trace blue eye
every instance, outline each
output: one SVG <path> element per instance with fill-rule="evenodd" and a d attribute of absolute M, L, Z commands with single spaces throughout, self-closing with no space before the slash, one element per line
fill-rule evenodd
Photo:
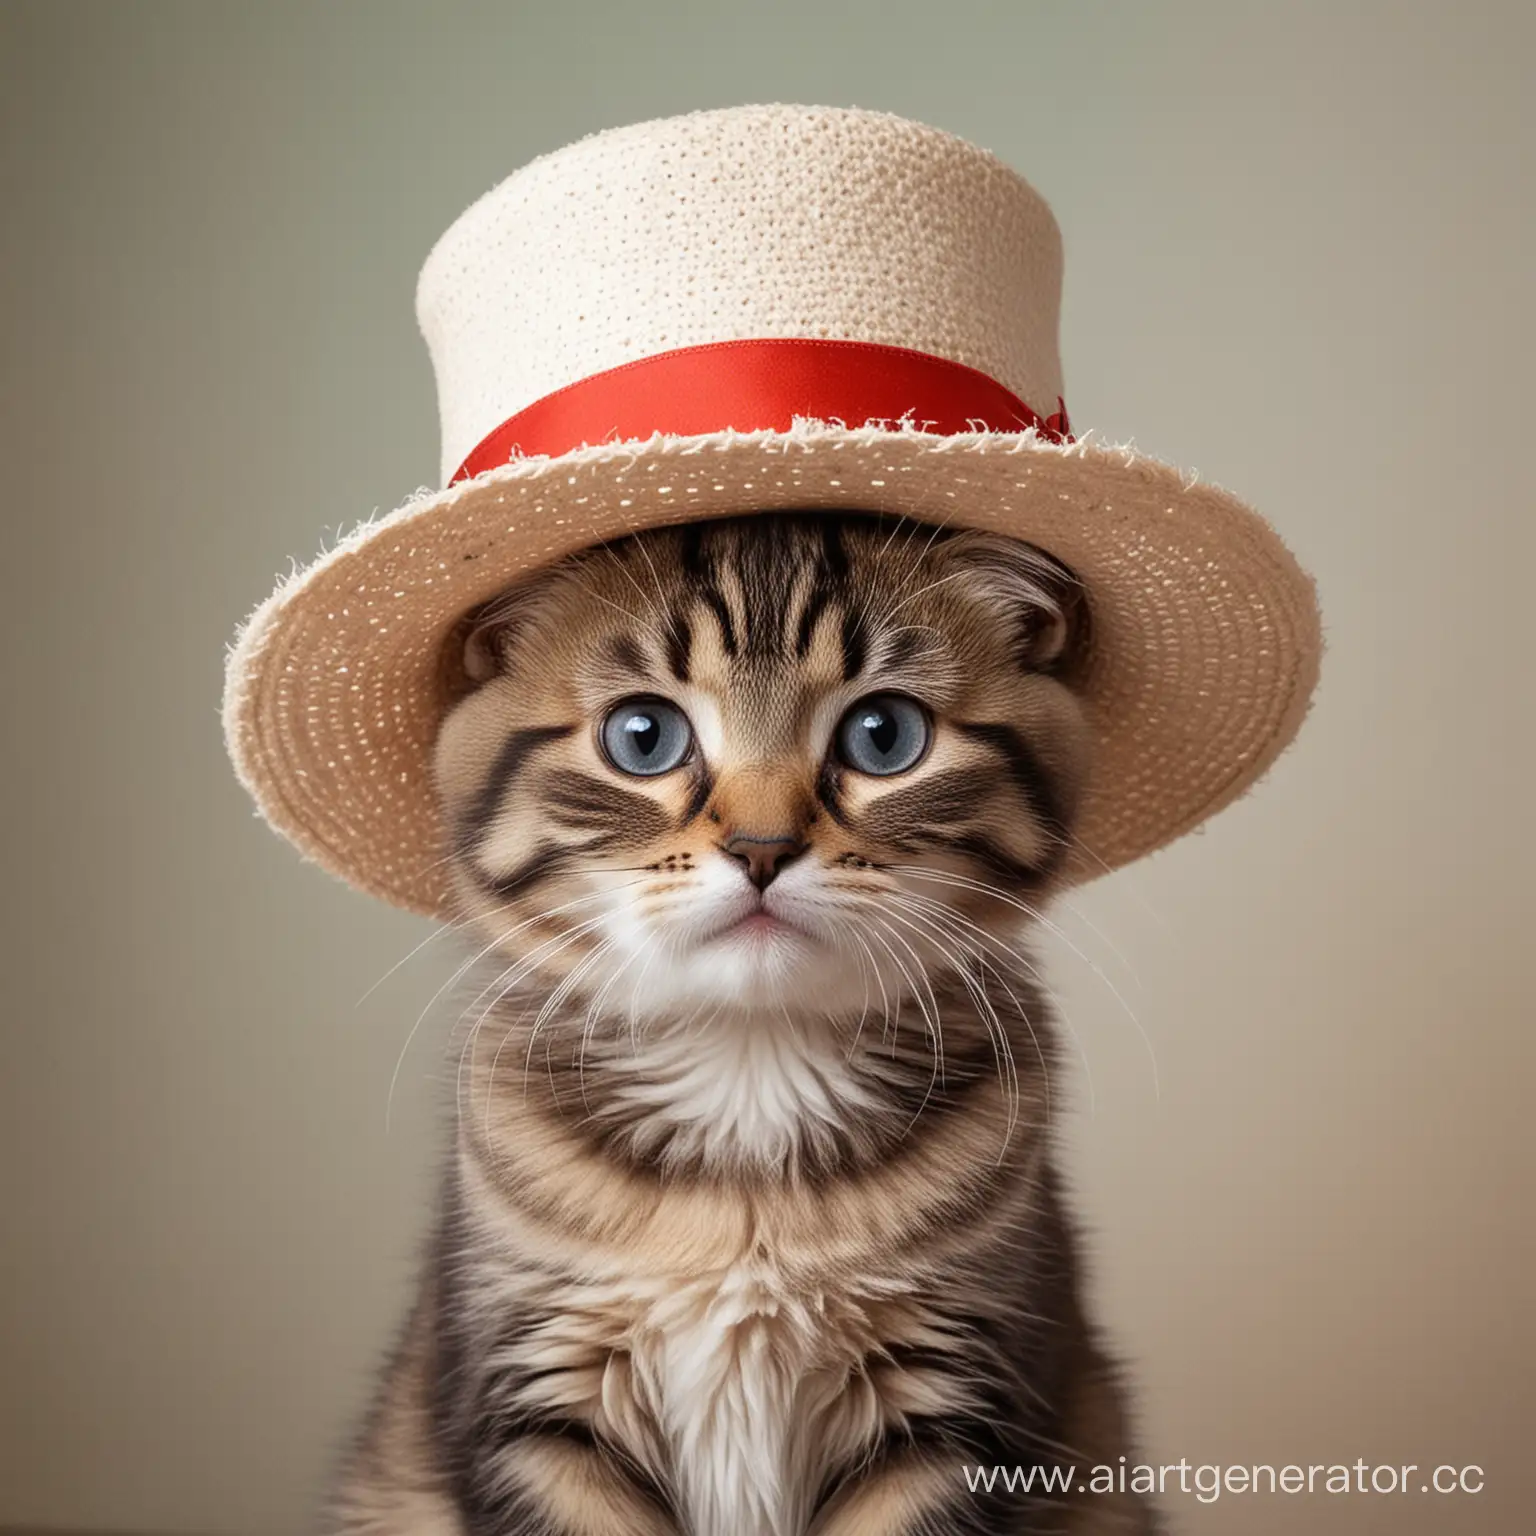
<path fill-rule="evenodd" d="M 655 776 L 669 772 L 681 765 L 690 756 L 693 740 L 691 727 L 685 713 L 665 700 L 639 698 L 624 701 L 613 708 L 604 718 L 599 733 L 603 750 L 610 763 L 621 772 L 635 776 Z"/>
<path fill-rule="evenodd" d="M 848 710 L 839 725 L 836 738 L 839 754 L 847 765 L 862 773 L 879 776 L 898 775 L 914 766 L 924 755 L 930 739 L 928 718 L 922 707 L 912 700 L 898 695 L 873 695 L 859 701 Z"/>

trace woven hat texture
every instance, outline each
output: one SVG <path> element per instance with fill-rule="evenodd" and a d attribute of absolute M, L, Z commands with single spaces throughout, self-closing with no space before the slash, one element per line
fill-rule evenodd
<path fill-rule="evenodd" d="M 801 417 L 771 428 L 726 421 L 708 431 L 593 441 L 512 457 L 450 485 L 456 469 L 501 422 L 595 375 L 680 349 L 771 337 L 897 346 L 979 370 L 1046 417 L 1064 396 L 1057 337 L 1062 265 L 1060 232 L 1042 198 L 994 155 L 931 127 L 868 110 L 769 105 L 697 113 L 600 133 L 526 165 L 462 214 L 428 256 L 416 303 L 438 381 L 444 485 L 357 529 L 278 587 L 241 627 L 227 657 L 224 724 L 233 764 L 267 821 L 307 856 L 360 889 L 421 913 L 446 911 L 445 841 L 429 778 L 430 749 L 447 698 L 444 648 L 462 616 L 522 574 L 579 548 L 641 529 L 745 512 L 809 508 L 885 511 L 932 523 L 997 530 L 1052 550 L 1084 579 L 1096 625 L 1083 688 L 1099 749 L 1070 874 L 1080 880 L 1127 863 L 1193 828 L 1250 786 L 1296 733 L 1315 683 L 1322 644 L 1313 584 L 1267 522 L 1228 492 L 1091 434 L 1063 442 L 1038 428 L 928 431 L 921 408 L 870 422 Z"/>

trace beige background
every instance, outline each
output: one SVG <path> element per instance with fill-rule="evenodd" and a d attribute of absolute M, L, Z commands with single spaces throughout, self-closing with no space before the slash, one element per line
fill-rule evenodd
<path fill-rule="evenodd" d="M 410 309 L 415 271 L 437 233 L 475 196 L 523 160 L 595 128 L 699 106 L 775 98 L 888 107 L 964 133 L 1015 162 L 1053 202 L 1067 237 L 1064 349 L 1073 419 L 1200 469 L 1266 508 L 1320 579 L 1331 645 L 1314 717 L 1263 789 L 1197 837 L 1079 897 L 1063 924 L 1100 973 L 1059 944 L 1051 960 L 1094 1080 L 1081 1077 L 1069 1161 L 1094 1230 L 1097 1306 L 1134 1362 L 1148 1451 L 1161 1461 L 1480 1463 L 1481 1497 L 1171 1500 L 1174 1531 L 1485 1533 L 1525 1530 L 1536 1396 L 1531 1312 L 1533 597 L 1532 27 L 1527 6 L 970 3 L 541 3 L 515 6 L 7 5 L 0 9 L 6 754 L 4 1023 L 0 1056 L 0 1525 L 295 1534 L 401 1306 L 433 1172 L 434 1025 L 406 1053 L 388 1135 L 385 1098 L 412 1021 L 450 965 L 437 943 L 358 999 L 430 930 L 308 870 L 255 821 L 224 762 L 216 717 L 224 642 L 291 555 L 435 476 L 432 382 Z"/>

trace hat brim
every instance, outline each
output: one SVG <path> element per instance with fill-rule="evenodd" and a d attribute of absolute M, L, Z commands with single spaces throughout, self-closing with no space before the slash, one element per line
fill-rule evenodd
<path fill-rule="evenodd" d="M 1128 863 L 1191 830 L 1251 786 L 1297 732 L 1316 681 L 1322 645 L 1314 585 L 1266 521 L 1229 493 L 1127 449 L 1084 440 L 1059 445 L 1033 431 L 940 436 L 912 429 L 797 421 L 793 429 L 597 444 L 558 457 L 519 459 L 363 525 L 277 589 L 244 623 L 227 657 L 223 721 L 233 765 L 269 824 L 311 859 L 356 888 L 418 913 L 445 916 L 449 900 L 446 841 L 431 782 L 431 751 L 448 694 L 444 645 L 463 615 L 520 576 L 581 548 L 648 528 L 736 514 L 794 509 L 863 510 L 1003 533 L 1048 549 L 1082 577 L 1094 620 L 1094 645 L 1081 685 L 1098 745 L 1066 878 L 1076 883 Z"/>

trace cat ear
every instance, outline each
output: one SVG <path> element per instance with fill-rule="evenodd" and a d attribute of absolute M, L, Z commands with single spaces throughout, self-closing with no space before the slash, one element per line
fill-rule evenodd
<path fill-rule="evenodd" d="M 1000 606 L 1009 621 L 1015 661 L 1024 670 L 1057 673 L 1067 670 L 1086 652 L 1089 636 L 1089 608 L 1085 587 L 1073 571 L 1060 560 L 1031 544 L 987 532 L 962 532 L 947 543 L 949 558 L 973 574 L 976 586 L 987 600 Z"/>
<path fill-rule="evenodd" d="M 466 679 L 477 686 L 495 675 L 501 670 L 504 655 L 502 626 L 476 618 L 468 624 L 462 647 L 462 667 Z"/>
<path fill-rule="evenodd" d="M 458 654 L 462 675 L 469 684 L 477 686 L 506 670 L 511 652 L 529 626 L 538 604 L 536 582 L 512 587 L 466 615 L 461 621 L 458 631 Z"/>

